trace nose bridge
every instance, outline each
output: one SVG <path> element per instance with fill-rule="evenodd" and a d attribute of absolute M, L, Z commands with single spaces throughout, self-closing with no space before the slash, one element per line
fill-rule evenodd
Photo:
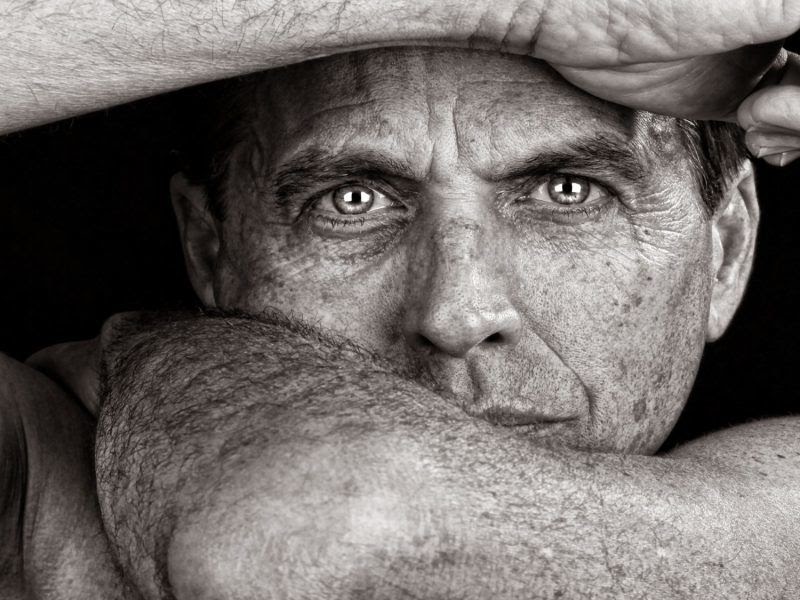
<path fill-rule="evenodd" d="M 490 213 L 474 203 L 452 206 L 440 206 L 428 211 L 422 240 L 418 247 L 417 265 L 425 271 L 426 284 L 422 290 L 426 296 L 444 299 L 452 296 L 461 301 L 478 301 L 485 291 L 484 280 L 491 277 L 494 250 L 489 242 L 495 224 Z"/>
<path fill-rule="evenodd" d="M 486 253 L 492 250 L 486 247 L 487 228 L 488 224 L 482 219 L 484 215 L 478 214 L 459 214 L 445 217 L 444 222 L 434 226 L 430 236 L 431 245 L 430 250 L 438 268 L 452 271 L 455 275 L 459 269 L 470 271 L 485 270 L 484 262 L 492 260 Z"/>
<path fill-rule="evenodd" d="M 490 212 L 475 204 L 463 204 L 459 207 L 432 213 L 425 224 L 423 237 L 418 244 L 411 277 L 414 290 L 414 297 L 407 325 L 408 332 L 414 344 L 436 349 L 454 356 L 463 356 L 477 345 L 484 343 L 515 344 L 519 336 L 520 320 L 508 295 L 510 271 L 499 254 L 503 245 L 497 224 Z"/>

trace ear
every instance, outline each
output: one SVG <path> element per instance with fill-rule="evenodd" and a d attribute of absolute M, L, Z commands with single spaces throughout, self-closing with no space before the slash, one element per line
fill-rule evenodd
<path fill-rule="evenodd" d="M 203 187 L 191 184 L 181 172 L 172 176 L 170 189 L 173 208 L 176 216 L 188 275 L 195 292 L 205 307 L 216 307 L 214 287 L 215 274 L 220 248 L 220 222 L 209 212 L 207 196 Z"/>
<path fill-rule="evenodd" d="M 760 214 L 752 162 L 747 160 L 736 177 L 729 183 L 727 195 L 712 217 L 712 276 L 714 277 L 707 330 L 707 341 L 715 341 L 724 333 L 741 301 L 751 272 L 755 248 L 756 237 Z"/>

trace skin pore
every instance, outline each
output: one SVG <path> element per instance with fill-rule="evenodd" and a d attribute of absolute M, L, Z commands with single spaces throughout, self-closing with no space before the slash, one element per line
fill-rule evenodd
<path fill-rule="evenodd" d="M 224 221 L 214 221 L 202 191 L 178 176 L 173 187 L 190 273 L 200 298 L 209 306 L 241 311 L 249 318 L 178 319 L 124 328 L 105 354 L 106 375 L 96 443 L 99 501 L 112 550 L 130 581 L 148 598 L 495 597 L 682 597 L 701 591 L 706 598 L 792 594 L 791 583 L 771 581 L 775 570 L 794 561 L 793 527 L 771 528 L 776 508 L 797 510 L 776 479 L 753 478 L 747 461 L 649 458 L 573 450 L 653 453 L 681 409 L 705 340 L 719 335 L 736 306 L 749 265 L 757 213 L 750 179 L 735 182 L 718 212 L 708 217 L 669 123 L 602 103 L 572 89 L 535 62 L 478 53 L 394 50 L 320 61 L 269 76 L 257 90 L 252 131 L 231 162 Z M 382 193 L 374 213 L 343 222 L 328 191 L 354 184 Z M 572 173 L 592 189 L 585 208 L 567 211 L 549 196 L 557 174 Z M 367 350 L 354 351 L 313 333 L 317 328 L 358 343 Z"/>
<path fill-rule="evenodd" d="M 721 458 L 687 450 L 682 460 L 641 456 L 655 451 L 683 405 L 704 341 L 720 335 L 738 303 L 750 263 L 758 211 L 746 165 L 714 215 L 705 211 L 690 167 L 670 121 L 609 105 L 578 92 L 537 62 L 476 52 L 389 50 L 319 61 L 265 76 L 253 89 L 251 126 L 231 163 L 224 221 L 214 219 L 202 189 L 177 176 L 172 187 L 190 274 L 202 302 L 225 310 L 221 315 L 164 315 L 115 324 L 104 342 L 102 399 L 95 438 L 97 494 L 110 553 L 134 589 L 144 598 L 496 598 L 793 597 L 794 582 L 774 575 L 790 571 L 797 552 L 796 521 L 776 528 L 780 515 L 797 513 L 797 495 L 785 488 L 792 468 L 770 470 L 769 478 L 732 451 Z M 378 191 L 369 212 L 343 222 L 343 196 Z"/>
<path fill-rule="evenodd" d="M 211 599 L 432 598 L 684 598 L 700 592 L 706 598 L 792 598 L 798 589 L 792 571 L 797 549 L 797 520 L 772 528 L 776 515 L 797 513 L 796 494 L 784 487 L 792 468 L 767 469 L 777 477 L 753 477 L 754 470 L 732 452 L 717 460 L 700 460 L 689 451 L 683 460 L 545 449 L 524 430 L 491 426 L 395 372 L 386 361 L 269 312 L 260 318 L 219 315 L 197 319 L 197 315 L 140 316 L 119 326 L 105 354 L 104 400 L 97 431 L 98 492 L 108 541 L 126 577 L 145 598 Z"/>
<path fill-rule="evenodd" d="M 464 100 L 470 93 L 418 80 L 430 70 L 447 81 L 486 72 L 475 63 L 417 67 L 384 53 L 384 76 L 329 61 L 295 68 L 283 78 L 306 76 L 303 91 L 284 83 L 261 91 L 248 148 L 242 147 L 229 201 L 242 203 L 220 224 L 205 210 L 204 191 L 176 178 L 174 190 L 191 276 L 204 303 L 257 313 L 248 317 L 167 316 L 122 327 L 105 341 L 103 406 L 97 438 L 97 487 L 91 454 L 95 424 L 72 397 L 40 374 L 0 355 L 0 487 L 9 490 L 0 520 L 7 544 L 0 555 L 0 596 L 27 598 L 523 598 L 797 598 L 799 439 L 792 422 L 765 421 L 705 437 L 666 457 L 578 452 L 555 445 L 652 453 L 679 410 L 703 336 L 713 340 L 725 329 L 747 279 L 758 211 L 747 167 L 731 182 L 721 210 L 695 223 L 687 199 L 697 199 L 666 123 L 593 102 L 529 66 L 542 85 L 514 93 L 512 82 L 487 85 L 489 97 L 504 96 L 522 126 L 522 144 L 479 150 L 497 116 Z M 392 9 L 371 0 L 207 3 L 55 1 L 15 5 L 0 18 L 0 132 L 8 132 L 177 88 L 360 48 L 411 43 L 501 49 L 546 60 L 571 82 L 620 104 L 694 118 L 727 118 L 756 85 L 779 81 L 765 74 L 779 48 L 776 42 L 797 30 L 799 1 L 485 2 L 392 1 Z M 289 223 L 257 200 L 274 198 L 274 176 L 300 140 L 304 110 L 337 105 L 337 93 L 363 106 L 383 89 L 392 120 L 340 109 L 338 120 L 320 115 L 317 146 L 338 150 L 355 138 L 347 119 L 370 132 L 366 144 L 402 154 L 418 175 L 396 194 L 408 207 L 408 223 L 384 207 L 382 225 L 365 237 L 313 229 L 324 217 Z M 481 166 L 567 139 L 579 130 L 602 130 L 642 156 L 636 142 L 661 149 L 645 159 L 647 179 L 620 191 L 617 156 L 583 147 L 582 159 L 605 157 L 585 172 L 618 192 L 603 218 L 562 222 L 537 204 L 529 219 Z M 769 162 L 795 158 L 772 128 L 797 133 L 797 65 L 794 74 L 749 96 L 736 115 L 754 154 L 779 144 Z M 507 323 L 488 337 L 466 336 L 453 315 L 477 315 L 465 329 L 481 333 L 483 323 Z M 571 422 L 508 427 L 488 423 L 570 416 Z M 401 149 L 377 143 L 382 127 L 405 134 Z M 380 359 L 340 344 L 344 334 L 381 353 Z M 563 87 L 549 92 L 569 114 L 547 111 L 549 83 Z M 298 325 L 298 316 L 330 330 L 328 338 Z M 675 396 L 645 379 L 664 372 Z M 673 200 L 650 212 L 636 199 Z M 261 308 L 278 305 L 293 321 Z M 76 397 L 95 386 L 70 385 Z M 649 335 L 662 355 L 642 344 Z M 529 374 L 537 397 L 525 393 Z"/>
<path fill-rule="evenodd" d="M 686 154 L 672 121 L 605 103 L 572 88 L 541 62 L 480 52 L 399 49 L 344 55 L 278 71 L 253 85 L 248 106 L 249 128 L 228 167 L 225 219 L 220 223 L 206 212 L 204 191 L 176 180 L 174 195 L 192 281 L 205 305 L 257 314 L 269 306 L 350 338 L 408 370 L 423 384 L 473 415 L 498 423 L 533 427 L 538 438 L 587 449 L 650 453 L 657 449 L 682 410 L 707 338 L 718 337 L 734 311 L 748 273 L 757 216 L 755 200 L 734 193 L 737 224 L 706 216 Z M 333 201 L 336 192 L 370 194 L 372 205 L 364 214 L 341 215 Z M 586 196 L 574 204 L 549 190 L 560 181 L 581 186 Z M 714 241 L 731 238 L 726 248 L 736 250 L 724 259 Z M 731 266 L 718 278 L 723 260 Z M 575 184 L 558 177 L 578 176 Z"/>

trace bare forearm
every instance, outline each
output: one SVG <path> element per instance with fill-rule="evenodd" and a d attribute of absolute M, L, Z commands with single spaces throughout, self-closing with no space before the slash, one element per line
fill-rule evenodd
<path fill-rule="evenodd" d="M 361 47 L 407 43 L 464 43 L 475 32 L 481 17 L 475 2 L 438 2 L 434 0 L 395 0 L 387 3 L 368 0 L 261 0 L 238 2 L 221 0 L 164 2 L 155 0 L 49 0 L 45 2 L 6 2 L 0 9 L 0 47 L 3 57 L 0 68 L 0 134 L 42 123 L 198 83 L 292 63 L 310 58 Z M 500 20 L 496 28 L 495 37 L 502 39 Z M 508 11 L 498 10 L 498 20 Z"/>
<path fill-rule="evenodd" d="M 282 342 L 279 329 L 230 321 L 180 327 L 154 337 L 152 347 L 138 338 L 136 351 L 119 364 L 142 364 L 142 380 L 150 382 L 135 394 L 164 393 L 171 399 L 159 421 L 175 423 L 168 411 L 193 414 L 192 428 L 209 431 L 203 438 L 209 453 L 217 460 L 212 434 L 223 441 L 242 434 L 240 422 L 228 425 L 216 410 L 197 412 L 197 402 L 249 414 L 248 425 L 269 441 L 269 456 L 282 457 L 278 463 L 228 480 L 223 506 L 250 506 L 247 532 L 230 541 L 228 529 L 210 534 L 246 550 L 252 543 L 253 573 L 264 570 L 263 532 L 280 552 L 265 563 L 278 566 L 264 577 L 292 597 L 294 568 L 336 597 L 349 597 L 366 586 L 378 597 L 396 597 L 400 587 L 409 595 L 478 598 L 518 598 L 534 590 L 543 597 L 637 598 L 641 597 L 774 598 L 797 589 L 792 565 L 799 548 L 798 496 L 792 481 L 763 477 L 743 463 L 693 457 L 677 459 L 596 454 L 542 448 L 526 436 L 470 418 L 424 388 L 341 353 L 301 343 L 289 333 Z M 197 557 L 198 540 L 189 534 L 172 545 L 173 584 L 179 588 L 204 576 L 220 557 Z M 173 389 L 161 383 L 161 373 L 182 373 Z M 209 590 L 222 584 L 218 567 L 204 584 Z M 136 406 L 138 395 L 127 396 L 124 404 Z M 219 519 L 210 513 L 201 519 L 212 524 Z M 216 467 L 233 474 L 236 468 L 222 464 Z M 225 376 L 208 380 L 207 374 L 221 372 Z M 213 367 L 224 356 L 224 370 Z"/>

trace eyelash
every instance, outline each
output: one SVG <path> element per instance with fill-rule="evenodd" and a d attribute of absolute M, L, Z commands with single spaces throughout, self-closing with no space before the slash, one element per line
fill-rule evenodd
<path fill-rule="evenodd" d="M 298 220 L 303 219 L 310 221 L 324 222 L 330 230 L 341 229 L 349 227 L 358 228 L 363 228 L 368 218 L 362 215 L 343 216 L 330 216 L 334 213 L 323 214 L 319 212 L 314 212 L 314 208 L 328 195 L 343 187 L 356 186 L 369 188 L 384 196 L 396 207 L 406 207 L 405 203 L 395 200 L 394 194 L 384 190 L 384 186 L 374 181 L 357 180 L 341 182 L 314 195 L 305 203 L 298 216 Z M 376 221 L 379 216 L 369 218 Z"/>
<path fill-rule="evenodd" d="M 540 214 L 544 213 L 558 219 L 570 221 L 584 221 L 596 218 L 606 211 L 612 205 L 611 201 L 618 198 L 619 194 L 611 187 L 602 183 L 591 177 L 570 172 L 548 171 L 547 173 L 532 176 L 510 190 L 506 190 L 514 196 L 512 203 L 534 205 L 532 210 Z M 531 190 L 537 190 L 541 185 L 546 185 L 553 179 L 558 177 L 571 177 L 584 180 L 602 191 L 602 197 L 595 200 L 573 205 L 560 204 L 553 202 L 539 201 L 531 197 Z"/>
<path fill-rule="evenodd" d="M 544 213 L 556 219 L 573 222 L 590 220 L 599 217 L 611 204 L 611 200 L 618 198 L 618 192 L 590 177 L 566 172 L 550 171 L 545 174 L 533 176 L 507 192 L 513 193 L 515 197 L 512 203 L 519 204 L 539 205 L 532 209 L 540 214 Z M 331 216 L 332 212 L 325 214 L 314 212 L 314 208 L 320 203 L 325 196 L 342 187 L 351 186 L 360 186 L 370 188 L 383 195 L 396 206 L 407 206 L 401 202 L 394 199 L 394 195 L 383 190 L 383 186 L 375 182 L 359 180 L 339 183 L 315 195 L 306 202 L 298 216 L 298 220 L 303 219 L 320 223 L 331 230 L 350 228 L 362 229 L 368 219 L 362 215 L 343 216 Z M 559 205 L 553 201 L 551 206 L 545 206 L 546 202 L 530 198 L 531 191 L 549 183 L 553 178 L 569 176 L 587 181 L 591 186 L 595 186 L 603 191 L 603 198 L 586 203 L 571 205 Z M 370 218 L 375 221 L 378 216 Z"/>

